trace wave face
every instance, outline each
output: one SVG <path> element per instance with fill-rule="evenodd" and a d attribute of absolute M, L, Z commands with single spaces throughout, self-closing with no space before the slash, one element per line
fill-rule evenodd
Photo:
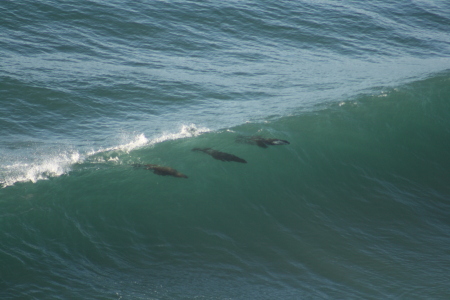
<path fill-rule="evenodd" d="M 5 299 L 327 299 L 447 299 L 450 295 L 448 266 L 450 237 L 450 85 L 449 5 L 446 1 L 400 3 L 393 1 L 371 3 L 234 1 L 230 2 L 182 2 L 146 1 L 138 3 L 83 1 L 50 4 L 43 1 L 0 2 L 0 47 L 2 54 L 0 88 L 0 298 Z M 147 164 L 172 168 L 188 177 L 160 176 L 170 172 Z M 279 145 L 262 144 L 256 137 L 289 141 Z"/>

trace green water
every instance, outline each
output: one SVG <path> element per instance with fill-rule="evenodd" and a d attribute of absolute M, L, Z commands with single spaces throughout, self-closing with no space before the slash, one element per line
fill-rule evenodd
<path fill-rule="evenodd" d="M 450 5 L 448 1 L 221 1 L 23 1 L 0 1 L 0 299 L 384 299 L 450 299 L 450 215 L 450 106 Z M 290 144 L 264 147 L 242 143 L 243 137 L 259 136 L 287 140 Z M 189 178 L 164 177 L 137 165 L 153 164 L 175 169 Z M 248 163 L 220 161 L 193 148 L 210 148 L 241 158 Z"/>
<path fill-rule="evenodd" d="M 441 281 L 448 277 L 449 179 L 450 178 L 448 76 L 444 74 L 409 86 L 346 100 L 316 111 L 202 134 L 196 137 L 171 140 L 127 152 L 114 150 L 98 153 L 74 167 L 68 174 L 35 183 L 20 183 L 1 190 L 2 261 L 3 290 L 9 296 L 19 293 L 38 298 L 51 294 L 81 297 L 84 292 L 105 294 L 107 298 L 118 296 L 161 298 L 252 298 L 261 293 L 269 293 L 274 297 L 321 296 L 358 298 L 441 297 L 450 291 Z M 236 142 L 236 136 L 254 134 L 288 140 L 290 144 L 265 148 Z M 218 161 L 203 153 L 190 151 L 195 147 L 212 147 L 244 158 L 248 164 Z M 188 179 L 157 175 L 148 170 L 132 167 L 131 163 L 148 163 L 170 166 L 187 175 Z M 316 285 L 322 286 L 319 293 L 308 289 Z M 69 290 L 62 291 L 61 286 L 70 286 Z"/>

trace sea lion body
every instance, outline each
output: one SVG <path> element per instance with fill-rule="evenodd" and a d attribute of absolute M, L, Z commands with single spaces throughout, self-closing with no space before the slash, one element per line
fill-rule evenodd
<path fill-rule="evenodd" d="M 213 148 L 193 148 L 192 151 L 198 151 L 203 152 L 211 156 L 215 159 L 223 161 L 233 161 L 243 163 L 247 163 L 247 161 L 232 154 L 227 153 L 212 149 Z"/>
<path fill-rule="evenodd" d="M 272 138 L 264 138 L 260 136 L 251 136 L 247 137 L 243 136 L 239 136 L 236 140 L 237 142 L 251 144 L 256 145 L 263 148 L 267 148 L 269 144 L 270 145 L 282 145 L 291 144 L 286 140 L 284 140 Z"/>
<path fill-rule="evenodd" d="M 142 167 L 146 169 L 147 170 L 153 170 L 153 173 L 158 175 L 165 176 L 171 176 L 181 178 L 187 178 L 189 177 L 184 174 L 177 171 L 177 170 L 170 167 L 161 166 L 153 164 L 147 164 L 143 165 L 139 164 L 133 164 L 133 166 L 137 168 Z"/>

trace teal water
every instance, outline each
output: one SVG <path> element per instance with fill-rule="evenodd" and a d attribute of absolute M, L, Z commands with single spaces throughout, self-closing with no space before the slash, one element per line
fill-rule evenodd
<path fill-rule="evenodd" d="M 450 260 L 450 89 L 449 6 L 445 1 L 425 2 L 303 2 L 176 2 L 148 1 L 134 3 L 87 1 L 75 2 L 0 2 L 0 103 L 0 299 L 447 299 L 450 295 Z M 235 141 L 241 136 L 257 136 L 287 140 L 291 144 L 262 147 Z M 189 178 L 161 176 L 132 164 L 155 164 L 174 168 Z M 221 161 L 191 149 L 208 147 L 240 157 L 248 163 Z"/>

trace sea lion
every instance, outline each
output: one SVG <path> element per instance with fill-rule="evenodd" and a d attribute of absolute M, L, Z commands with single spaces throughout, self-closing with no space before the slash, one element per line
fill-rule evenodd
<path fill-rule="evenodd" d="M 236 138 L 236 141 L 240 143 L 244 143 L 256 145 L 263 148 L 267 148 L 269 144 L 270 145 L 283 145 L 290 144 L 288 141 L 279 139 L 271 138 L 264 138 L 260 136 L 240 136 Z"/>
<path fill-rule="evenodd" d="M 188 178 L 188 176 L 177 171 L 177 170 L 170 167 L 161 166 L 153 164 L 144 164 L 146 165 L 138 164 L 133 164 L 134 167 L 137 168 L 143 167 L 147 170 L 153 170 L 153 173 L 158 175 L 165 176 L 169 175 L 170 176 L 181 178 Z"/>
<path fill-rule="evenodd" d="M 247 163 L 247 161 L 232 154 L 227 153 L 216 150 L 209 148 L 193 148 L 192 151 L 200 151 L 212 156 L 214 158 L 218 160 L 225 161 L 233 161 L 243 163 Z"/>

